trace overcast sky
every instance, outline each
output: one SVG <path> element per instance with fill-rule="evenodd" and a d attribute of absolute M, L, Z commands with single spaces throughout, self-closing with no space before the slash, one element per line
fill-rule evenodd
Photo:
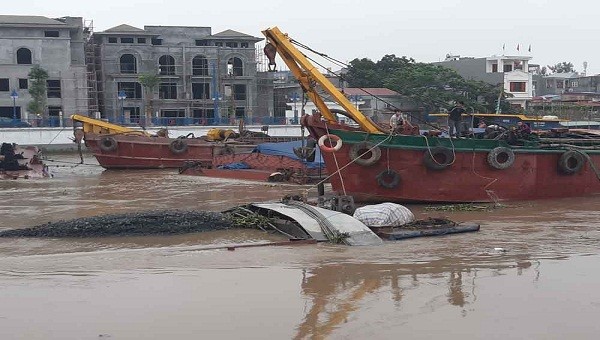
<path fill-rule="evenodd" d="M 144 25 L 185 26 L 211 26 L 213 34 L 230 29 L 262 38 L 261 30 L 276 25 L 293 38 L 319 51 L 343 61 L 366 57 L 376 61 L 386 54 L 411 57 L 422 62 L 440 61 L 449 53 L 463 56 L 484 57 L 503 53 L 507 55 L 523 54 L 533 56 L 532 64 L 551 65 L 564 61 L 572 62 L 577 71 L 583 71 L 583 62 L 588 61 L 588 74 L 600 74 L 600 60 L 597 56 L 599 50 L 600 24 L 598 20 L 600 5 L 592 1 L 574 0 L 569 1 L 549 0 L 509 0 L 497 1 L 475 0 L 426 0 L 405 2 L 396 0 L 334 0 L 262 1 L 240 0 L 212 1 L 105 0 L 101 1 L 35 0 L 3 6 L 2 14 L 39 15 L 50 17 L 79 16 L 94 22 L 94 31 L 100 31 L 125 23 L 142 29 Z M 520 44 L 520 53 L 515 49 Z M 531 44 L 531 52 L 527 51 Z"/>

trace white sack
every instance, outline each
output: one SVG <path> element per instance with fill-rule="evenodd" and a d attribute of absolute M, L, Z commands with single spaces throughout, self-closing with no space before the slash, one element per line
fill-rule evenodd
<path fill-rule="evenodd" d="M 399 204 L 391 203 L 382 203 L 375 205 L 370 205 L 358 208 L 354 212 L 353 217 L 359 220 L 369 227 L 381 227 L 388 226 L 392 227 L 399 226 L 412 222 L 415 220 L 414 214 L 407 208 Z"/>

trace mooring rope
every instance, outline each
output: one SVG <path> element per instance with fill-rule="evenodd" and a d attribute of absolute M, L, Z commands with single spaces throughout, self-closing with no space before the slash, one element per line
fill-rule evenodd
<path fill-rule="evenodd" d="M 431 151 L 431 147 L 429 144 L 428 138 L 427 136 L 419 135 L 424 138 L 428 153 L 429 153 L 431 159 L 437 164 L 441 166 L 444 165 L 450 166 L 451 165 L 456 161 L 456 157 L 455 146 L 453 142 L 451 137 L 449 137 L 451 146 L 452 146 L 451 149 L 453 157 L 452 162 L 445 164 L 440 163 L 434 158 L 432 153 Z"/>
<path fill-rule="evenodd" d="M 599 181 L 600 181 L 600 172 L 598 168 L 596 166 L 589 154 L 580 149 L 576 148 L 576 146 L 572 146 L 570 147 L 571 151 L 574 151 L 580 154 L 587 159 L 590 164 L 590 166 L 592 170 L 595 174 Z"/>
<path fill-rule="evenodd" d="M 340 180 L 342 187 L 342 188 L 344 195 L 348 195 L 347 194 L 345 187 L 345 184 L 341 172 L 335 151 L 332 151 L 333 155 L 336 166 L 336 169 L 338 169 L 337 173 L 339 173 Z M 325 123 L 325 127 L 327 135 L 329 135 L 329 131 L 327 123 Z"/>
<path fill-rule="evenodd" d="M 63 127 L 54 137 L 47 145 L 51 145 L 56 138 L 68 127 Z"/>

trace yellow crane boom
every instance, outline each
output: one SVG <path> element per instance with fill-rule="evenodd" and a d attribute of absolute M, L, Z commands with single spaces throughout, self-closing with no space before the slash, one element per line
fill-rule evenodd
<path fill-rule="evenodd" d="M 303 90 L 320 111 L 324 118 L 331 122 L 337 122 L 336 117 L 326 105 L 323 99 L 316 91 L 315 84 L 319 85 L 341 105 L 351 118 L 365 131 L 371 133 L 383 133 L 385 132 L 357 109 L 344 94 L 339 91 L 291 42 L 290 38 L 285 34 L 280 31 L 278 27 L 273 27 L 262 31 L 263 35 L 267 38 L 267 43 L 273 46 L 294 75 L 298 80 Z"/>

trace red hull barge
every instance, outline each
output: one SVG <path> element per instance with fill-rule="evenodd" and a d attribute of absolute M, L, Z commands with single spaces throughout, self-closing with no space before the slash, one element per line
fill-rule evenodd
<path fill-rule="evenodd" d="M 502 140 L 466 139 L 455 139 L 406 135 L 375 135 L 355 130 L 350 132 L 347 127 L 329 123 L 327 129 L 319 115 L 305 117 L 303 122 L 316 139 L 328 133 L 340 137 L 343 146 L 337 152 L 323 152 L 324 161 L 331 174 L 330 181 L 335 192 L 354 196 L 356 201 L 369 202 L 484 202 L 572 197 L 600 194 L 600 139 L 582 139 L 579 144 L 566 144 L 554 139 L 544 143 L 544 139 L 522 146 L 513 146 Z M 357 163 L 356 154 L 361 155 L 374 145 L 379 157 L 367 152 Z"/>
<path fill-rule="evenodd" d="M 544 138 L 529 135 L 528 129 L 522 127 L 517 131 L 491 131 L 481 138 L 455 139 L 437 137 L 442 131 L 427 131 L 427 137 L 418 128 L 400 116 L 388 126 L 382 126 L 360 112 L 354 104 L 324 76 L 296 46 L 315 52 L 299 44 L 275 26 L 262 31 L 267 39 L 266 51 L 276 51 L 297 79 L 302 89 L 320 112 L 302 118 L 301 123 L 319 143 L 324 152 L 324 160 L 331 177 L 332 188 L 339 193 L 353 196 L 357 201 L 426 202 L 487 202 L 501 200 L 521 200 L 591 195 L 600 193 L 600 136 L 556 131 Z M 339 114 L 350 118 L 359 128 L 339 124 Z M 265 53 L 269 59 L 269 65 L 275 65 L 275 53 Z M 328 107 L 329 100 L 337 102 L 343 110 Z M 325 91 L 329 95 L 328 102 L 322 95 Z"/>
<path fill-rule="evenodd" d="M 80 143 L 84 141 L 86 146 L 93 154 L 101 166 L 107 169 L 142 169 L 165 168 L 180 168 L 190 162 L 196 162 L 211 167 L 214 157 L 225 154 L 246 154 L 252 151 L 258 143 L 287 141 L 297 139 L 301 137 L 275 137 L 247 136 L 253 133 L 247 133 L 242 139 L 227 138 L 235 133 L 231 130 L 223 130 L 213 129 L 216 134 L 197 138 L 185 136 L 175 138 L 153 135 L 144 131 L 129 128 L 79 115 L 73 115 L 75 142 Z"/>
<path fill-rule="evenodd" d="M 101 166 L 107 169 L 140 169 L 163 168 L 180 168 L 187 162 L 201 162 L 207 164 L 212 164 L 213 157 L 225 153 L 249 153 L 253 148 L 254 144 L 244 144 L 240 145 L 210 142 L 197 138 L 191 138 L 181 139 L 185 146 L 178 149 L 173 148 L 174 143 L 177 139 L 171 138 L 150 136 L 130 135 L 125 134 L 108 136 L 100 134 L 86 133 L 85 138 L 85 145 L 95 156 Z"/>

